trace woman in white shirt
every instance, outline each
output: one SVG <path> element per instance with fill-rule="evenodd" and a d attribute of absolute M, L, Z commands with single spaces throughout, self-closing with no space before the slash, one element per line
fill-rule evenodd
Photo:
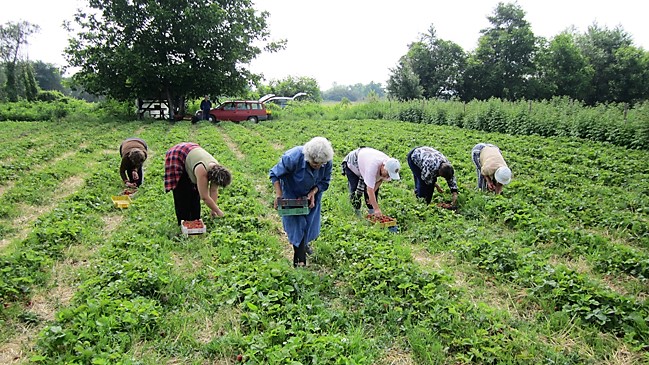
<path fill-rule="evenodd" d="M 378 202 L 379 189 L 383 181 L 400 180 L 400 162 L 384 153 L 375 149 L 367 147 L 361 147 L 350 152 L 345 158 L 342 165 L 343 174 L 347 177 L 350 199 L 357 213 L 360 213 L 361 199 L 361 195 L 364 196 L 369 213 L 378 216 L 382 215 Z"/>

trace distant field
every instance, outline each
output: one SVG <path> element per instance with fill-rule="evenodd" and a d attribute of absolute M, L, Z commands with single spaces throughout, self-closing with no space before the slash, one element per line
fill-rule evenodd
<path fill-rule="evenodd" d="M 233 364 L 240 361 L 255 364 L 341 363 L 348 364 L 633 364 L 649 362 L 649 306 L 647 302 L 649 266 L 649 152 L 572 139 L 504 135 L 435 125 L 371 120 L 339 120 L 217 124 L 180 122 L 0 122 L 0 302 L 0 364 L 20 363 L 147 364 Z M 302 144 L 317 135 L 331 139 L 335 152 L 332 184 L 323 199 L 323 229 L 306 270 L 292 268 L 292 252 L 272 204 L 273 193 L 267 173 L 286 149 Z M 184 238 L 176 225 L 172 197 L 163 190 L 164 152 L 180 141 L 196 141 L 233 172 L 233 184 L 221 192 L 219 202 L 227 217 L 213 220 L 202 207 L 207 235 Z M 375 147 L 402 161 L 402 181 L 382 185 L 380 201 L 384 213 L 398 219 L 399 234 L 373 226 L 353 214 L 339 166 L 347 152 L 362 145 Z M 446 193 L 428 206 L 415 199 L 406 155 L 413 146 L 430 145 L 444 153 L 454 165 L 461 194 L 457 213 L 438 208 L 435 203 L 451 198 L 444 180 L 439 182 Z M 118 145 L 131 135 L 146 139 L 151 150 L 142 185 L 128 209 L 114 209 L 110 197 L 120 192 Z M 515 176 L 501 197 L 478 192 L 470 150 L 479 141 L 499 145 Z"/>

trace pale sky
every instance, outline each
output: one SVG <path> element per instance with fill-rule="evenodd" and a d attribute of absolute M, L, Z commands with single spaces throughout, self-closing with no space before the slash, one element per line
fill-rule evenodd
<path fill-rule="evenodd" d="M 316 78 L 322 90 L 327 90 L 335 83 L 342 85 L 375 82 L 386 85 L 390 70 L 407 51 L 408 44 L 419 39 L 420 34 L 426 33 L 431 24 L 435 26 L 438 38 L 458 43 L 466 52 L 475 49 L 481 30 L 490 26 L 487 17 L 493 14 L 499 0 L 408 0 L 392 1 L 370 0 L 333 0 L 321 1 L 297 0 L 253 0 L 256 9 L 269 11 L 268 23 L 272 39 L 287 39 L 287 48 L 277 53 L 260 55 L 250 66 L 253 72 L 262 73 L 267 81 L 281 79 L 290 76 Z M 641 0 L 518 0 L 535 35 L 551 38 L 572 25 L 581 33 L 594 23 L 611 29 L 619 25 L 631 36 L 636 46 L 649 50 L 649 29 L 646 25 L 649 4 Z M 84 0 L 0 0 L 0 25 L 10 21 L 26 20 L 41 27 L 41 31 L 31 37 L 28 50 L 29 58 L 64 66 L 63 50 L 67 43 L 68 35 L 61 26 L 64 20 L 72 20 L 76 9 L 88 3 Z"/>

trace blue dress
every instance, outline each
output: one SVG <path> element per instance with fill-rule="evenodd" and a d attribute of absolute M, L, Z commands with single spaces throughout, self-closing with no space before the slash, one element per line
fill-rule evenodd
<path fill-rule="evenodd" d="M 301 145 L 290 149 L 284 153 L 280 160 L 270 171 L 269 176 L 272 183 L 280 180 L 283 198 L 294 199 L 306 196 L 313 187 L 318 186 L 318 191 L 315 196 L 315 205 L 307 215 L 283 216 L 282 221 L 284 229 L 288 236 L 289 242 L 297 248 L 303 242 L 308 243 L 319 236 L 321 223 L 321 203 L 322 193 L 328 189 L 331 179 L 332 161 L 329 161 L 318 169 L 313 169 L 305 159 Z"/>

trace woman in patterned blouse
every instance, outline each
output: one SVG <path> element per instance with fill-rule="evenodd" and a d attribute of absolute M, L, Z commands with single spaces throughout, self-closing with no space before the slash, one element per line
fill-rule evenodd
<path fill-rule="evenodd" d="M 457 201 L 458 189 L 453 167 L 447 158 L 438 151 L 431 147 L 425 146 L 413 148 L 407 155 L 407 160 L 413 174 L 415 185 L 415 193 L 417 197 L 425 199 L 427 204 L 430 204 L 435 187 L 441 194 L 442 190 L 437 183 L 437 178 L 441 177 L 445 179 L 452 194 L 452 200 L 451 205 L 456 206 Z"/>

